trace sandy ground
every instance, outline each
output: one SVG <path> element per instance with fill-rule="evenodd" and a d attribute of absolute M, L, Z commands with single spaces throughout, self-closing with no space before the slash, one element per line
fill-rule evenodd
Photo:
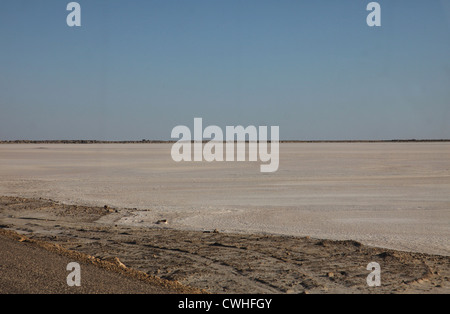
<path fill-rule="evenodd" d="M 259 171 L 260 162 L 175 163 L 170 156 L 171 144 L 2 144 L 0 150 L 0 229 L 17 231 L 35 240 L 51 243 L 102 260 L 113 260 L 117 257 L 129 269 L 215 293 L 450 293 L 450 143 L 338 143 L 282 144 L 280 150 L 280 168 L 276 173 L 264 174 Z M 366 265 L 372 262 L 380 263 L 382 273 L 382 287 L 368 288 Z"/>
<path fill-rule="evenodd" d="M 64 249 L 90 256 L 98 261 L 119 261 L 127 268 L 155 277 L 215 293 L 450 293 L 450 257 L 396 251 L 365 246 L 355 241 L 336 241 L 275 235 L 222 233 L 215 230 L 205 231 L 191 231 L 171 229 L 166 224 L 155 224 L 151 227 L 130 226 L 105 223 L 105 221 L 119 221 L 128 212 L 122 209 L 73 205 L 67 205 L 43 199 L 37 200 L 13 197 L 0 197 L 0 235 L 10 229 L 25 235 L 33 241 L 55 244 Z M 381 287 L 368 287 L 366 279 L 370 272 L 366 268 L 370 262 L 378 262 L 381 268 Z M 6 266 L 2 262 L 3 252 L 0 267 L 12 269 L 31 267 L 29 260 Z M 7 280 L 16 282 L 21 273 L 14 270 Z M 0 271 L 0 285 L 5 282 L 4 273 Z M 41 276 L 38 284 L 45 286 L 45 279 Z M 7 250 L 6 254 L 13 256 L 18 253 Z"/>
<path fill-rule="evenodd" d="M 27 237 L 5 229 L 0 229 L 0 294 L 7 294 L 145 294 L 201 293 L 201 291 L 186 287 L 178 283 L 160 279 L 122 266 L 119 260 L 108 261 L 99 259 L 82 253 L 67 250 L 60 246 L 45 242 L 33 240 Z M 80 264 L 80 286 L 68 286 L 67 279 L 71 272 L 67 270 L 67 265 L 74 262 Z"/>
<path fill-rule="evenodd" d="M 450 256 L 450 143 L 312 143 L 280 144 L 280 168 L 276 173 L 264 174 L 259 171 L 260 162 L 175 163 L 170 156 L 171 144 L 0 144 L 0 195 L 19 196 L 50 199 L 69 204 L 97 206 L 107 205 L 121 209 L 122 216 L 103 219 L 102 223 L 133 227 L 150 227 L 158 220 L 167 219 L 171 228 L 182 230 L 215 230 L 237 233 L 264 233 L 341 240 L 356 240 L 366 245 Z"/>

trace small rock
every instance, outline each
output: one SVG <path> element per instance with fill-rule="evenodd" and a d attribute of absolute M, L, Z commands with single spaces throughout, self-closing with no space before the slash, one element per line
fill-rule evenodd
<path fill-rule="evenodd" d="M 115 260 L 116 264 L 121 267 L 124 268 L 126 268 L 126 266 L 119 260 L 120 259 L 116 257 Z"/>
<path fill-rule="evenodd" d="M 110 262 L 117 265 L 118 266 L 124 268 L 126 268 L 126 266 L 120 261 L 118 257 L 105 257 L 107 258 L 103 258 L 103 260 Z"/>
<path fill-rule="evenodd" d="M 328 274 L 327 272 L 327 277 L 332 278 L 334 277 L 334 273 L 333 272 L 329 272 Z"/>
<path fill-rule="evenodd" d="M 161 219 L 163 220 L 159 220 L 155 223 L 158 224 L 168 224 L 168 223 L 167 219 Z"/>

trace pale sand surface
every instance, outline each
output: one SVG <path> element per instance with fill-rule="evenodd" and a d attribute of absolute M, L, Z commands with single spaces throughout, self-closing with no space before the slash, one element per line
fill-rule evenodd
<path fill-rule="evenodd" d="M 109 206 L 120 209 L 118 213 L 102 217 L 99 222 L 134 227 L 154 226 L 157 220 L 167 219 L 169 228 L 189 230 L 214 230 L 250 233 L 269 233 L 343 240 L 350 239 L 374 246 L 450 256 L 450 143 L 287 143 L 280 146 L 280 168 L 276 173 L 264 174 L 259 171 L 260 162 L 175 163 L 170 156 L 171 144 L 0 144 L 0 195 L 4 195 L 51 199 L 70 204 Z"/>

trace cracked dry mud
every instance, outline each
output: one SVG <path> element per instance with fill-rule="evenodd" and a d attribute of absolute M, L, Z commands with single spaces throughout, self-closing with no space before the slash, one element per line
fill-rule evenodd
<path fill-rule="evenodd" d="M 110 224 L 103 222 L 117 220 L 127 213 L 127 209 L 113 209 L 106 207 L 93 207 L 61 204 L 50 200 L 13 197 L 0 197 L 0 228 L 14 230 L 31 238 L 57 244 L 69 249 L 105 259 L 117 257 L 125 266 L 168 280 L 176 280 L 185 285 L 206 290 L 211 293 L 450 293 L 450 257 L 397 251 L 366 246 L 354 241 L 336 241 L 264 234 L 236 234 L 216 232 L 187 231 L 170 229 L 170 224 L 144 228 Z M 372 261 L 381 265 L 381 287 L 368 287 L 366 281 L 369 271 L 365 268 Z"/>

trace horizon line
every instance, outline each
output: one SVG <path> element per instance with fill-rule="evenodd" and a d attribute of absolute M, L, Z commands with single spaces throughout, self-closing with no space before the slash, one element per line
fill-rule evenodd
<path fill-rule="evenodd" d="M 0 144 L 139 144 L 162 144 L 167 143 L 167 144 L 181 142 L 175 140 L 153 140 L 144 139 L 140 140 L 0 140 Z M 279 140 L 278 143 L 387 143 L 392 142 L 396 143 L 403 142 L 450 142 L 450 139 L 391 139 L 389 140 Z M 259 143 L 261 141 L 252 141 L 246 140 L 244 141 L 232 141 L 235 142 L 244 142 L 246 143 L 255 142 Z M 213 140 L 203 140 L 202 143 L 217 142 Z M 182 142 L 189 142 L 193 143 L 197 142 L 193 140 L 181 141 Z M 272 143 L 269 139 L 264 142 Z M 227 143 L 227 141 L 216 141 L 219 142 Z"/>

